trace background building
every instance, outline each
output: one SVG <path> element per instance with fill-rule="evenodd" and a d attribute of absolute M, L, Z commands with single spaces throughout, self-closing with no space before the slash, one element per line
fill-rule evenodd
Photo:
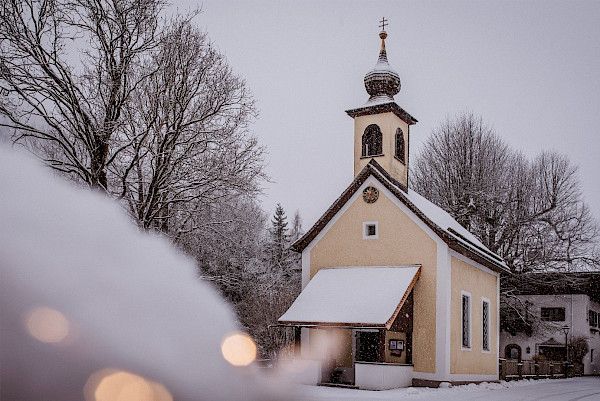
<path fill-rule="evenodd" d="M 547 274 L 537 273 L 529 276 L 519 287 L 520 294 L 516 295 L 511 303 L 513 310 L 502 323 L 502 330 L 500 334 L 500 357 L 508 359 L 529 360 L 538 358 L 556 361 L 567 361 L 566 342 L 572 344 L 569 350 L 569 361 L 583 364 L 583 374 L 600 374 L 600 273 L 573 273 L 567 274 L 551 273 Z M 583 341 L 587 342 L 588 352 L 577 362 L 577 349 Z"/>

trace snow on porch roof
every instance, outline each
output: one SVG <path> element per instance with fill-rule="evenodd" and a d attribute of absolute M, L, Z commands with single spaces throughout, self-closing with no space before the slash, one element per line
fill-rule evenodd
<path fill-rule="evenodd" d="M 420 274 L 420 266 L 416 265 L 409 266 L 378 267 L 342 267 L 321 269 L 310 281 L 284 315 L 279 318 L 279 322 L 284 325 L 301 326 L 365 327 L 374 327 L 389 328 L 392 324 L 413 287 Z"/>

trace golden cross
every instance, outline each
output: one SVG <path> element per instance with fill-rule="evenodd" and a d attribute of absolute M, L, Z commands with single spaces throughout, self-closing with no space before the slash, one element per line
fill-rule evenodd
<path fill-rule="evenodd" d="M 382 28 L 382 31 L 385 31 L 385 28 L 387 24 L 388 20 L 387 21 L 385 17 L 384 16 L 380 22 L 379 20 L 380 24 L 379 27 Z"/>

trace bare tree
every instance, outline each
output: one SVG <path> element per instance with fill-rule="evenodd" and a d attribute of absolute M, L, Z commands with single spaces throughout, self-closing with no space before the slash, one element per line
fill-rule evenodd
<path fill-rule="evenodd" d="M 480 118 L 468 114 L 445 122 L 430 137 L 416 160 L 412 180 L 415 189 L 450 213 L 460 223 L 475 234 L 488 248 L 504 257 L 511 269 L 516 272 L 560 270 L 568 271 L 600 267 L 600 260 L 597 253 L 598 239 L 597 225 L 583 201 L 576 169 L 565 156 L 551 152 L 544 152 L 532 161 L 509 148 Z"/>
<path fill-rule="evenodd" d="M 420 155 L 415 161 L 411 181 L 415 189 L 449 212 L 462 225 L 470 230 L 475 223 L 478 208 L 486 206 L 497 191 L 495 187 L 506 180 L 510 158 L 507 147 L 491 129 L 484 125 L 481 119 L 469 113 L 454 120 L 447 120 L 434 132 L 426 143 Z"/>
<path fill-rule="evenodd" d="M 204 279 L 212 282 L 221 290 L 222 294 L 234 304 L 239 304 L 243 298 L 253 291 L 257 276 L 265 272 L 265 268 L 262 262 L 263 242 L 264 238 L 266 217 L 254 199 L 243 196 L 223 202 L 208 205 L 197 212 L 197 218 L 203 222 L 199 230 L 182 233 L 179 240 L 179 245 L 197 260 L 199 275 Z M 241 307 L 240 315 L 245 314 Z"/>
<path fill-rule="evenodd" d="M 234 200 L 211 205 L 199 214 L 204 223 L 202 229 L 182 235 L 180 243 L 185 250 L 194 256 L 198 262 L 199 274 L 203 279 L 213 282 L 221 292 L 236 308 L 240 321 L 256 341 L 262 357 L 272 359 L 291 350 L 293 342 L 293 331 L 276 326 L 277 320 L 289 307 L 300 291 L 301 272 L 301 262 L 298 257 L 273 260 L 273 230 L 282 225 L 271 221 L 267 229 L 268 220 L 254 199 L 240 197 Z M 281 227 L 280 237 L 285 238 L 285 247 L 289 248 L 290 235 L 294 235 L 294 228 Z M 293 222 L 300 222 L 299 212 Z"/>
<path fill-rule="evenodd" d="M 531 333 L 537 323 L 535 317 L 528 312 L 530 308 L 518 295 L 524 287 L 542 288 L 549 276 L 533 274 L 537 272 L 554 272 L 552 286 L 569 285 L 582 288 L 589 284 L 589 277 L 564 273 L 600 269 L 600 256 L 598 250 L 598 226 L 582 198 L 576 169 L 565 156 L 552 152 L 544 152 L 531 161 L 508 147 L 480 118 L 469 113 L 444 122 L 430 137 L 416 160 L 411 180 L 415 189 L 448 212 L 482 241 L 489 249 L 501 255 L 515 275 L 501 279 L 501 304 L 503 328 Z"/>
<path fill-rule="evenodd" d="M 196 217 L 199 210 L 208 204 L 238 194 L 252 195 L 260 192 L 259 181 L 265 178 L 263 170 L 263 149 L 247 131 L 248 124 L 256 114 L 254 103 L 243 80 L 233 74 L 224 57 L 214 49 L 205 34 L 193 27 L 188 18 L 178 18 L 167 27 L 161 36 L 157 50 L 141 68 L 139 74 L 147 77 L 133 91 L 132 100 L 125 109 L 126 123 L 118 141 L 124 149 L 111 169 L 114 180 L 115 195 L 126 200 L 130 210 L 141 227 L 159 229 L 176 237 L 187 231 L 192 231 L 203 225 Z"/>
<path fill-rule="evenodd" d="M 133 78 L 133 72 L 147 52 L 156 46 L 159 14 L 164 4 L 159 0 L 5 0 L 0 7 L 0 113 L 3 117 L 0 125 L 15 129 L 14 142 L 37 143 L 44 152 L 40 155 L 53 168 L 75 177 L 93 187 L 107 190 L 107 169 L 122 149 L 111 147 L 115 132 L 122 123 L 122 111 L 132 91 L 138 86 L 141 77 Z"/>
<path fill-rule="evenodd" d="M 175 239 L 184 232 L 195 230 L 203 224 L 195 218 L 197 211 L 209 203 L 240 194 L 250 195 L 260 192 L 259 181 L 264 178 L 262 149 L 247 128 L 256 111 L 244 81 L 233 74 L 224 57 L 214 49 L 205 34 L 192 27 L 190 21 L 196 14 L 176 18 L 164 27 L 159 26 L 159 16 L 164 4 L 161 0 L 9 0 L 1 5 L 0 42 L 0 125 L 14 130 L 13 140 L 26 146 L 55 169 L 74 179 L 104 190 L 124 201 L 141 228 L 166 231 Z"/>

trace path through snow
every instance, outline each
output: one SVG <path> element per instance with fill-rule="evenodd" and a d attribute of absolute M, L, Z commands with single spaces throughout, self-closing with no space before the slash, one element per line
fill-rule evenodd
<path fill-rule="evenodd" d="M 600 377 L 579 377 L 581 378 L 531 381 L 526 380 L 517 382 L 487 383 L 476 385 L 459 386 L 446 389 L 412 388 L 381 391 L 370 391 L 324 387 L 304 386 L 305 401 L 384 401 L 407 400 L 448 401 L 472 401 L 476 400 L 497 401 L 600 401 Z"/>

